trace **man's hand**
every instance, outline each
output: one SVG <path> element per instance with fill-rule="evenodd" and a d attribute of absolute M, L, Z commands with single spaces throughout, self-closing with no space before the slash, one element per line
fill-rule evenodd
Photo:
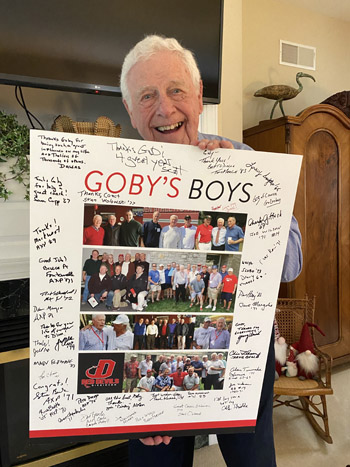
<path fill-rule="evenodd" d="M 141 439 L 140 440 L 144 445 L 151 446 L 156 446 L 162 443 L 166 444 L 167 445 L 169 444 L 172 438 L 173 437 L 166 436 L 162 436 L 158 435 L 154 437 L 149 437 Z"/>
<path fill-rule="evenodd" d="M 207 150 L 212 150 L 220 148 L 230 149 L 234 149 L 233 145 L 230 141 L 222 140 L 213 140 L 203 139 L 194 144 L 197 146 L 202 150 L 209 149 Z"/>

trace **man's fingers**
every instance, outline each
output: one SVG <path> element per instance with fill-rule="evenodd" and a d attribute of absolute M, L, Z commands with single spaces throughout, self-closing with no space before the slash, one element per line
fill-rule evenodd
<path fill-rule="evenodd" d="M 162 436 L 158 435 L 154 437 L 149 437 L 140 439 L 140 440 L 144 445 L 149 446 L 156 446 L 162 443 L 166 444 L 167 445 L 169 444 L 172 438 L 173 437 L 167 436 Z"/>
<path fill-rule="evenodd" d="M 233 145 L 230 141 L 222 140 L 212 140 L 204 139 L 197 142 L 197 146 L 202 150 L 209 149 L 207 150 L 212 150 L 220 148 L 231 149 L 233 149 Z"/>
<path fill-rule="evenodd" d="M 149 446 L 153 446 L 155 445 L 154 438 L 152 437 L 148 437 L 146 438 L 141 438 L 140 440 L 144 445 Z"/>
<path fill-rule="evenodd" d="M 234 147 L 232 143 L 229 141 L 223 140 L 221 141 L 220 142 L 220 147 L 223 148 L 230 149 L 234 149 Z"/>

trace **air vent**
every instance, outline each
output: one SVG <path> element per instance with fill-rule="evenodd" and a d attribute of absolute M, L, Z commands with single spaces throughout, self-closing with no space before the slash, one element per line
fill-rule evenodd
<path fill-rule="evenodd" d="M 316 70 L 316 48 L 299 44 L 280 40 L 280 64 L 290 66 L 312 70 Z"/>

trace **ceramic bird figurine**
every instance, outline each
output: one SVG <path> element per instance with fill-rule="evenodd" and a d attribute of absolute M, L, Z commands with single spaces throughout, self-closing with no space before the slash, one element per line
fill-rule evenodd
<path fill-rule="evenodd" d="M 254 94 L 255 97 L 262 97 L 270 99 L 276 100 L 271 112 L 270 118 L 271 120 L 275 109 L 278 103 L 284 117 L 285 115 L 283 108 L 282 101 L 291 99 L 297 96 L 303 89 L 303 87 L 300 81 L 300 78 L 305 77 L 311 78 L 314 82 L 316 81 L 314 77 L 308 74 L 299 71 L 296 75 L 296 81 L 299 86 L 298 89 L 292 87 L 287 85 L 275 85 L 267 86 L 261 89 L 257 90 Z"/>

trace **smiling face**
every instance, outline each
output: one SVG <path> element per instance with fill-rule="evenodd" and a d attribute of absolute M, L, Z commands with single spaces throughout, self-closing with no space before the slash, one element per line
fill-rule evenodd
<path fill-rule="evenodd" d="M 114 226 L 116 223 L 116 217 L 114 215 L 110 215 L 108 218 L 108 223 L 112 226 Z"/>
<path fill-rule="evenodd" d="M 91 256 L 92 259 L 96 261 L 98 259 L 99 253 L 97 250 L 93 250 Z"/>
<path fill-rule="evenodd" d="M 235 226 L 236 222 L 236 219 L 234 217 L 230 217 L 229 219 L 228 217 L 228 225 L 230 229 L 231 227 L 231 229 Z"/>
<path fill-rule="evenodd" d="M 182 60 L 176 53 L 164 50 L 156 53 L 147 60 L 136 63 L 130 70 L 127 77 L 127 81 L 131 99 L 130 108 L 124 100 L 124 104 L 129 114 L 133 126 L 145 140 L 183 144 L 194 144 L 197 140 L 199 117 L 203 109 L 202 98 L 202 82 L 199 89 L 196 89 L 188 71 Z"/>
<path fill-rule="evenodd" d="M 179 218 L 175 215 L 172 215 L 171 217 L 170 215 L 169 224 L 171 227 L 175 227 L 177 223 L 178 219 Z"/>
<path fill-rule="evenodd" d="M 126 221 L 129 222 L 133 219 L 133 212 L 131 211 L 127 211 L 126 214 Z"/>
<path fill-rule="evenodd" d="M 143 269 L 142 266 L 137 266 L 136 269 L 136 273 L 137 275 L 141 275 L 143 273 Z"/>
<path fill-rule="evenodd" d="M 99 274 L 105 275 L 107 271 L 107 267 L 105 265 L 101 265 L 100 268 L 99 272 L 101 273 Z"/>
<path fill-rule="evenodd" d="M 99 229 L 102 223 L 102 217 L 99 215 L 95 215 L 93 218 L 93 226 L 97 229 Z"/>
<path fill-rule="evenodd" d="M 217 227 L 221 228 L 223 227 L 225 222 L 224 219 L 220 218 L 218 219 L 217 220 Z"/>

